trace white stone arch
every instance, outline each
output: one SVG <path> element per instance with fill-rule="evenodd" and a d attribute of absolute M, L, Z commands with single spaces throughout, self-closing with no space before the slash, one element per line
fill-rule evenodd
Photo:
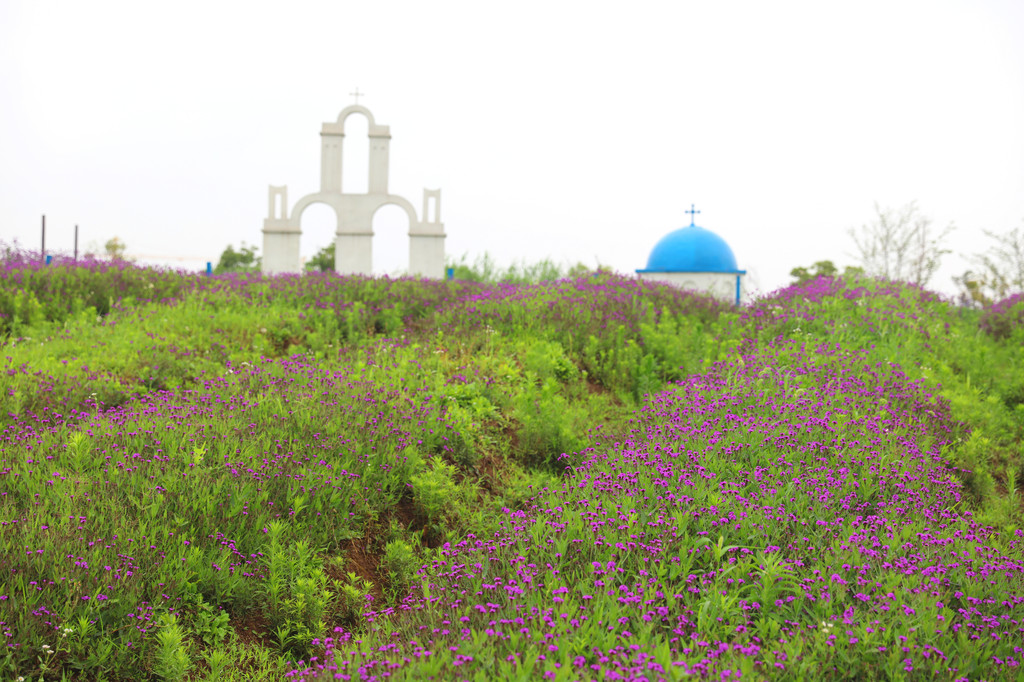
<path fill-rule="evenodd" d="M 315 204 L 324 204 L 330 206 L 333 210 L 337 219 L 337 222 L 340 226 L 340 217 L 339 208 L 333 200 L 335 195 L 321 193 L 315 193 L 300 198 L 293 207 L 288 221 L 297 229 L 300 225 L 302 214 L 306 209 Z"/>
<path fill-rule="evenodd" d="M 263 273 L 296 272 L 300 270 L 299 241 L 301 230 L 299 222 L 303 211 L 312 203 L 324 203 L 333 207 L 337 216 L 335 269 L 342 274 L 372 275 L 372 260 L 373 216 L 380 207 L 391 204 L 400 206 L 409 216 L 409 274 L 441 279 L 444 275 L 444 226 L 440 219 L 440 190 L 424 190 L 424 211 L 430 199 L 434 200 L 435 213 L 429 222 L 425 211 L 422 222 L 411 203 L 403 197 L 388 193 L 389 153 L 390 132 L 388 126 L 377 124 L 372 114 L 366 107 L 354 103 L 340 112 L 336 121 L 324 123 L 321 130 L 321 191 L 299 198 L 289 215 L 284 198 L 282 211 L 274 211 L 275 197 L 286 197 L 287 186 L 270 187 L 270 212 L 264 223 Z M 368 192 L 359 194 L 342 192 L 342 154 L 345 124 L 349 116 L 359 113 L 367 117 L 370 142 Z"/>
<path fill-rule="evenodd" d="M 377 125 L 371 111 L 362 105 L 354 104 L 343 109 L 339 114 L 335 122 L 344 128 L 345 122 L 350 115 L 358 113 L 363 115 L 367 118 L 370 129 Z"/>
<path fill-rule="evenodd" d="M 419 219 L 415 210 L 411 203 L 402 197 L 395 195 L 390 195 L 377 203 L 371 215 L 371 225 L 372 219 L 379 209 L 385 206 L 392 205 L 400 208 L 408 215 L 410 229 L 418 223 Z"/>
<path fill-rule="evenodd" d="M 336 124 L 343 132 L 343 136 L 335 138 L 341 141 L 342 150 L 339 157 L 341 165 L 341 192 L 348 194 L 368 193 L 370 189 L 370 156 L 375 147 L 379 147 L 380 140 L 371 138 L 369 134 L 375 123 L 364 107 L 353 108 L 349 107 L 338 118 Z"/>
<path fill-rule="evenodd" d="M 338 206 L 332 200 L 330 195 L 309 195 L 300 200 L 293 208 L 290 221 L 294 223 L 294 232 L 297 236 L 297 247 L 300 253 L 299 260 L 301 268 L 302 262 L 302 239 L 310 239 L 309 228 L 310 224 L 307 220 L 305 231 L 301 228 L 303 217 L 309 208 L 316 206 L 324 206 L 328 207 L 333 218 L 333 227 L 331 231 L 332 239 L 335 245 L 335 251 L 337 251 L 337 237 L 338 227 L 341 221 L 341 217 Z M 317 243 L 315 248 L 322 247 L 323 243 Z M 323 233 L 318 233 L 317 238 Z"/>

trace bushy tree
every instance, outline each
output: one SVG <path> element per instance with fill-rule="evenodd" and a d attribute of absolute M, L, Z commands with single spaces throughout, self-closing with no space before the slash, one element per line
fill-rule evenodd
<path fill-rule="evenodd" d="M 115 236 L 107 241 L 104 245 L 104 252 L 111 260 L 124 260 L 125 258 L 126 244 L 117 237 Z"/>
<path fill-rule="evenodd" d="M 331 243 L 321 249 L 311 258 L 305 264 L 306 271 L 331 272 L 335 272 L 335 266 L 336 242 L 332 241 Z"/>
<path fill-rule="evenodd" d="M 801 284 L 818 278 L 823 276 L 830 277 L 835 277 L 839 275 L 839 270 L 831 260 L 816 261 L 811 267 L 796 267 L 791 270 L 789 274 L 794 278 L 793 284 Z M 841 274 L 845 277 L 860 275 L 864 274 L 863 268 L 854 266 L 846 266 Z"/>
<path fill-rule="evenodd" d="M 261 267 L 261 258 L 256 255 L 257 247 L 252 245 L 246 245 L 244 240 L 237 251 L 229 244 L 222 253 L 214 272 L 218 274 L 233 272 L 258 272 Z"/>
<path fill-rule="evenodd" d="M 848 231 L 856 246 L 860 262 L 867 274 L 872 276 L 924 285 L 929 281 L 939 267 L 942 256 L 951 252 L 943 247 L 944 241 L 955 228 L 952 223 L 937 233 L 932 227 L 932 220 L 918 211 L 917 203 L 913 201 L 900 208 L 882 208 L 875 204 L 876 217 L 872 222 L 864 225 L 858 230 L 852 228 Z"/>
<path fill-rule="evenodd" d="M 987 305 L 1016 293 L 1024 292 L 1024 229 L 1018 228 L 1002 233 L 996 233 L 985 230 L 984 235 L 995 242 L 985 253 L 976 254 L 969 259 L 974 267 L 953 280 L 961 290 L 961 300 L 966 303 L 981 305 Z"/>
<path fill-rule="evenodd" d="M 837 274 L 838 270 L 831 260 L 816 261 L 810 268 L 806 267 L 796 267 L 791 270 L 789 274 L 794 278 L 794 284 L 802 284 L 808 281 L 816 279 L 822 276 L 834 277 Z"/>

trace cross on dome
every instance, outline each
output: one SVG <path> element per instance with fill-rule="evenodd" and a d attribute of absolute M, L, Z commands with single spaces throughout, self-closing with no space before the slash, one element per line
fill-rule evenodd
<path fill-rule="evenodd" d="M 360 96 L 365 96 L 366 93 L 360 93 L 358 87 L 357 87 L 354 93 L 348 93 L 353 96 L 354 96 L 355 100 L 355 104 L 358 104 L 358 100 Z"/>
<path fill-rule="evenodd" d="M 691 209 L 687 211 L 684 211 L 684 213 L 689 213 L 691 216 L 691 227 L 695 226 L 694 219 L 694 215 L 702 212 L 698 210 L 694 210 L 694 204 L 691 204 Z"/>

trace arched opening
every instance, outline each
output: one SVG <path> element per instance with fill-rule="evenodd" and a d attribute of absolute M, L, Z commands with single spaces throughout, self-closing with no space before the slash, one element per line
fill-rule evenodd
<path fill-rule="evenodd" d="M 391 278 L 407 274 L 409 267 L 409 215 L 402 207 L 392 204 L 387 204 L 380 207 L 373 216 L 373 276 L 387 275 Z"/>
<path fill-rule="evenodd" d="M 369 123 L 366 116 L 356 112 L 346 118 L 344 126 L 344 140 L 342 152 L 342 192 L 350 194 L 364 194 L 368 192 L 369 163 L 369 142 L 368 133 Z"/>
<path fill-rule="evenodd" d="M 335 243 L 337 224 L 337 217 L 334 209 L 326 204 L 318 202 L 309 205 L 303 212 L 300 218 L 301 237 L 300 242 L 300 257 L 303 271 L 307 271 L 307 266 L 326 248 Z M 333 257 L 326 259 L 330 266 L 333 271 Z"/>
<path fill-rule="evenodd" d="M 441 200 L 439 190 L 435 191 L 427 191 L 423 197 L 423 222 L 440 222 L 441 218 Z"/>

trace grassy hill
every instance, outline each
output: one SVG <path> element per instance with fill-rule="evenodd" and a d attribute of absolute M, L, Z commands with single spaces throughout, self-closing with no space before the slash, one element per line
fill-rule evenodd
<path fill-rule="evenodd" d="M 0 275 L 0 416 L 0 628 L 4 679 L 60 680 L 495 679 L 1014 679 L 1024 658 L 1024 558 L 1018 476 L 1024 453 L 1024 296 L 982 310 L 959 308 L 920 288 L 880 281 L 823 279 L 779 291 L 738 311 L 704 297 L 604 274 L 532 287 L 357 278 L 198 276 L 105 263 L 36 265 L 12 256 Z"/>

